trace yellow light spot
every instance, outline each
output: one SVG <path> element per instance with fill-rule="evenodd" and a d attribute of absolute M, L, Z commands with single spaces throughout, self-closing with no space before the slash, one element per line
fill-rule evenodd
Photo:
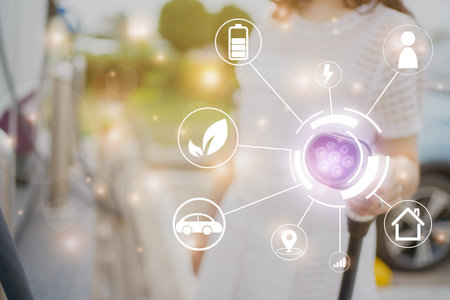
<path fill-rule="evenodd" d="M 427 49 L 427 47 L 423 44 L 421 44 L 417 47 L 419 52 L 422 53 L 426 53 Z"/>
<path fill-rule="evenodd" d="M 31 123 L 35 123 L 37 121 L 37 117 L 38 118 L 36 113 L 28 113 L 27 116 L 27 120 Z"/>
<path fill-rule="evenodd" d="M 265 127 L 267 123 L 265 119 L 263 118 L 262 118 L 258 120 L 258 125 L 262 128 L 264 128 Z"/>
<path fill-rule="evenodd" d="M 140 196 L 136 193 L 135 193 L 131 195 L 130 200 L 133 204 L 136 204 L 140 202 Z"/>
<path fill-rule="evenodd" d="M 165 59 L 165 57 L 163 53 L 158 53 L 155 58 L 157 58 L 155 59 L 159 62 L 163 62 Z"/>
<path fill-rule="evenodd" d="M 23 210 L 19 210 L 18 213 L 19 216 L 23 216 L 24 213 Z"/>
<path fill-rule="evenodd" d="M 102 186 L 98 186 L 95 191 L 96 191 L 97 196 L 104 196 L 106 193 L 106 189 Z"/>
<path fill-rule="evenodd" d="M 116 142 L 120 140 L 121 135 L 119 130 L 114 128 L 115 129 L 111 129 L 108 133 L 108 139 L 112 142 Z"/>
<path fill-rule="evenodd" d="M 438 244 L 445 244 L 448 240 L 449 237 L 448 236 L 445 232 L 438 232 L 433 235 L 435 240 Z"/>
<path fill-rule="evenodd" d="M 309 86 L 310 80 L 309 76 L 305 74 L 302 74 L 297 77 L 297 83 L 300 88 L 305 88 Z"/>
<path fill-rule="evenodd" d="M 142 253 L 143 252 L 143 248 L 141 247 L 137 247 L 137 251 L 138 253 Z"/>
<path fill-rule="evenodd" d="M 85 179 L 86 182 L 89 183 L 92 181 L 91 177 L 87 176 Z"/>
<path fill-rule="evenodd" d="M 291 28 L 291 25 L 287 22 L 285 22 L 281 25 L 282 29 L 287 30 Z"/>
<path fill-rule="evenodd" d="M 9 136 L 6 138 L 5 145 L 8 147 L 13 147 L 15 145 L 15 141 L 13 137 Z"/>
<path fill-rule="evenodd" d="M 362 87 L 362 84 L 359 82 L 353 82 L 352 85 L 352 90 L 356 92 L 357 92 L 361 91 Z"/>
<path fill-rule="evenodd" d="M 216 171 L 219 176 L 223 176 L 227 174 L 228 172 L 228 168 L 225 166 L 221 166 L 223 167 L 216 168 Z"/>
<path fill-rule="evenodd" d="M 156 122 L 157 121 L 159 120 L 159 116 L 157 115 L 153 115 L 152 118 L 152 120 Z"/>
<path fill-rule="evenodd" d="M 80 241 L 78 237 L 72 234 L 65 236 L 62 241 L 62 243 L 63 249 L 70 253 L 74 253 L 78 251 L 80 246 Z"/>
<path fill-rule="evenodd" d="M 330 20 L 334 23 L 338 22 L 337 21 L 337 18 L 335 17 L 334 17 Z"/>
<path fill-rule="evenodd" d="M 281 7 L 278 11 L 278 17 L 281 19 L 286 19 L 288 17 L 289 13 L 289 9 L 288 9 L 285 7 Z"/>
<path fill-rule="evenodd" d="M 220 81 L 220 76 L 219 72 L 215 69 L 210 68 L 205 70 L 204 71 L 202 75 L 202 83 L 207 87 L 213 88 L 218 86 L 218 85 Z"/>
<path fill-rule="evenodd" d="M 48 41 L 50 46 L 54 48 L 62 46 L 67 40 L 67 36 L 65 32 L 62 29 L 58 28 L 52 28 L 48 33 Z"/>
<path fill-rule="evenodd" d="M 146 179 L 146 188 L 147 186 L 148 190 L 153 191 L 158 190 L 161 184 L 160 179 L 157 177 L 152 175 L 148 175 L 148 176 Z"/>
<path fill-rule="evenodd" d="M 438 83 L 437 85 L 437 89 L 441 91 L 441 89 L 442 91 L 444 87 L 442 83 Z"/>
<path fill-rule="evenodd" d="M 139 18 L 133 18 L 128 21 L 127 31 L 130 38 L 135 41 L 142 41 L 147 40 L 150 36 L 150 27 L 149 23 L 147 19 Z"/>

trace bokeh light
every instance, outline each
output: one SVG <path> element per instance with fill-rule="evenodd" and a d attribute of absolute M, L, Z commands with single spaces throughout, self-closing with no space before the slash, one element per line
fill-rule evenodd
<path fill-rule="evenodd" d="M 138 42 L 147 41 L 150 37 L 151 33 L 151 29 L 150 24 L 148 19 L 141 17 L 130 17 L 130 18 L 127 23 L 127 33 L 131 40 Z"/>
<path fill-rule="evenodd" d="M 202 73 L 201 78 L 203 85 L 208 88 L 217 88 L 221 81 L 221 77 L 220 72 L 216 68 L 210 67 L 205 69 Z"/>
<path fill-rule="evenodd" d="M 135 90 L 138 84 L 138 76 L 136 72 L 133 68 L 128 65 L 123 64 L 119 64 L 112 67 L 106 72 L 105 80 L 105 84 L 107 89 L 112 95 L 120 97 L 124 97 L 128 95 Z"/>

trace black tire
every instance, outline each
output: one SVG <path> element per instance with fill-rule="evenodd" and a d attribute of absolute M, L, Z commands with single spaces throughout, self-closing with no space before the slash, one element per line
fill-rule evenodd
<path fill-rule="evenodd" d="M 450 236 L 447 235 L 444 243 L 437 235 L 439 228 L 450 226 L 450 178 L 440 173 L 428 173 L 422 175 L 419 189 L 410 199 L 418 201 L 429 209 L 431 201 L 439 201 L 439 208 L 436 213 L 432 213 L 433 225 L 432 233 L 425 243 L 431 243 L 427 246 L 432 250 L 427 255 L 426 260 L 417 250 L 425 245 L 422 245 L 416 248 L 404 249 L 395 246 L 385 235 L 383 223 L 384 219 L 384 215 L 378 217 L 377 222 L 377 229 L 378 233 L 377 242 L 377 255 L 393 269 L 400 270 L 418 271 L 430 268 L 438 264 L 446 258 L 450 252 Z M 439 199 L 435 198 L 439 195 Z"/>

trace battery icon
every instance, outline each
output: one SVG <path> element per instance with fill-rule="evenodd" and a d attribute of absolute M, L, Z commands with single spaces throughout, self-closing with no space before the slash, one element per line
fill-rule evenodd
<path fill-rule="evenodd" d="M 248 28 L 240 24 L 236 24 L 233 26 L 229 27 L 228 34 L 228 42 L 229 40 L 228 49 L 228 58 L 235 61 L 238 60 L 248 60 Z"/>

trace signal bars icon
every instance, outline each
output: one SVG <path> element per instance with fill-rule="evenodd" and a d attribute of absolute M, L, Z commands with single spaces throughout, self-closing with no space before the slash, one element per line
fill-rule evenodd
<path fill-rule="evenodd" d="M 333 268 L 346 268 L 348 263 L 347 259 L 348 258 L 344 257 L 338 261 L 337 262 L 333 264 Z"/>

